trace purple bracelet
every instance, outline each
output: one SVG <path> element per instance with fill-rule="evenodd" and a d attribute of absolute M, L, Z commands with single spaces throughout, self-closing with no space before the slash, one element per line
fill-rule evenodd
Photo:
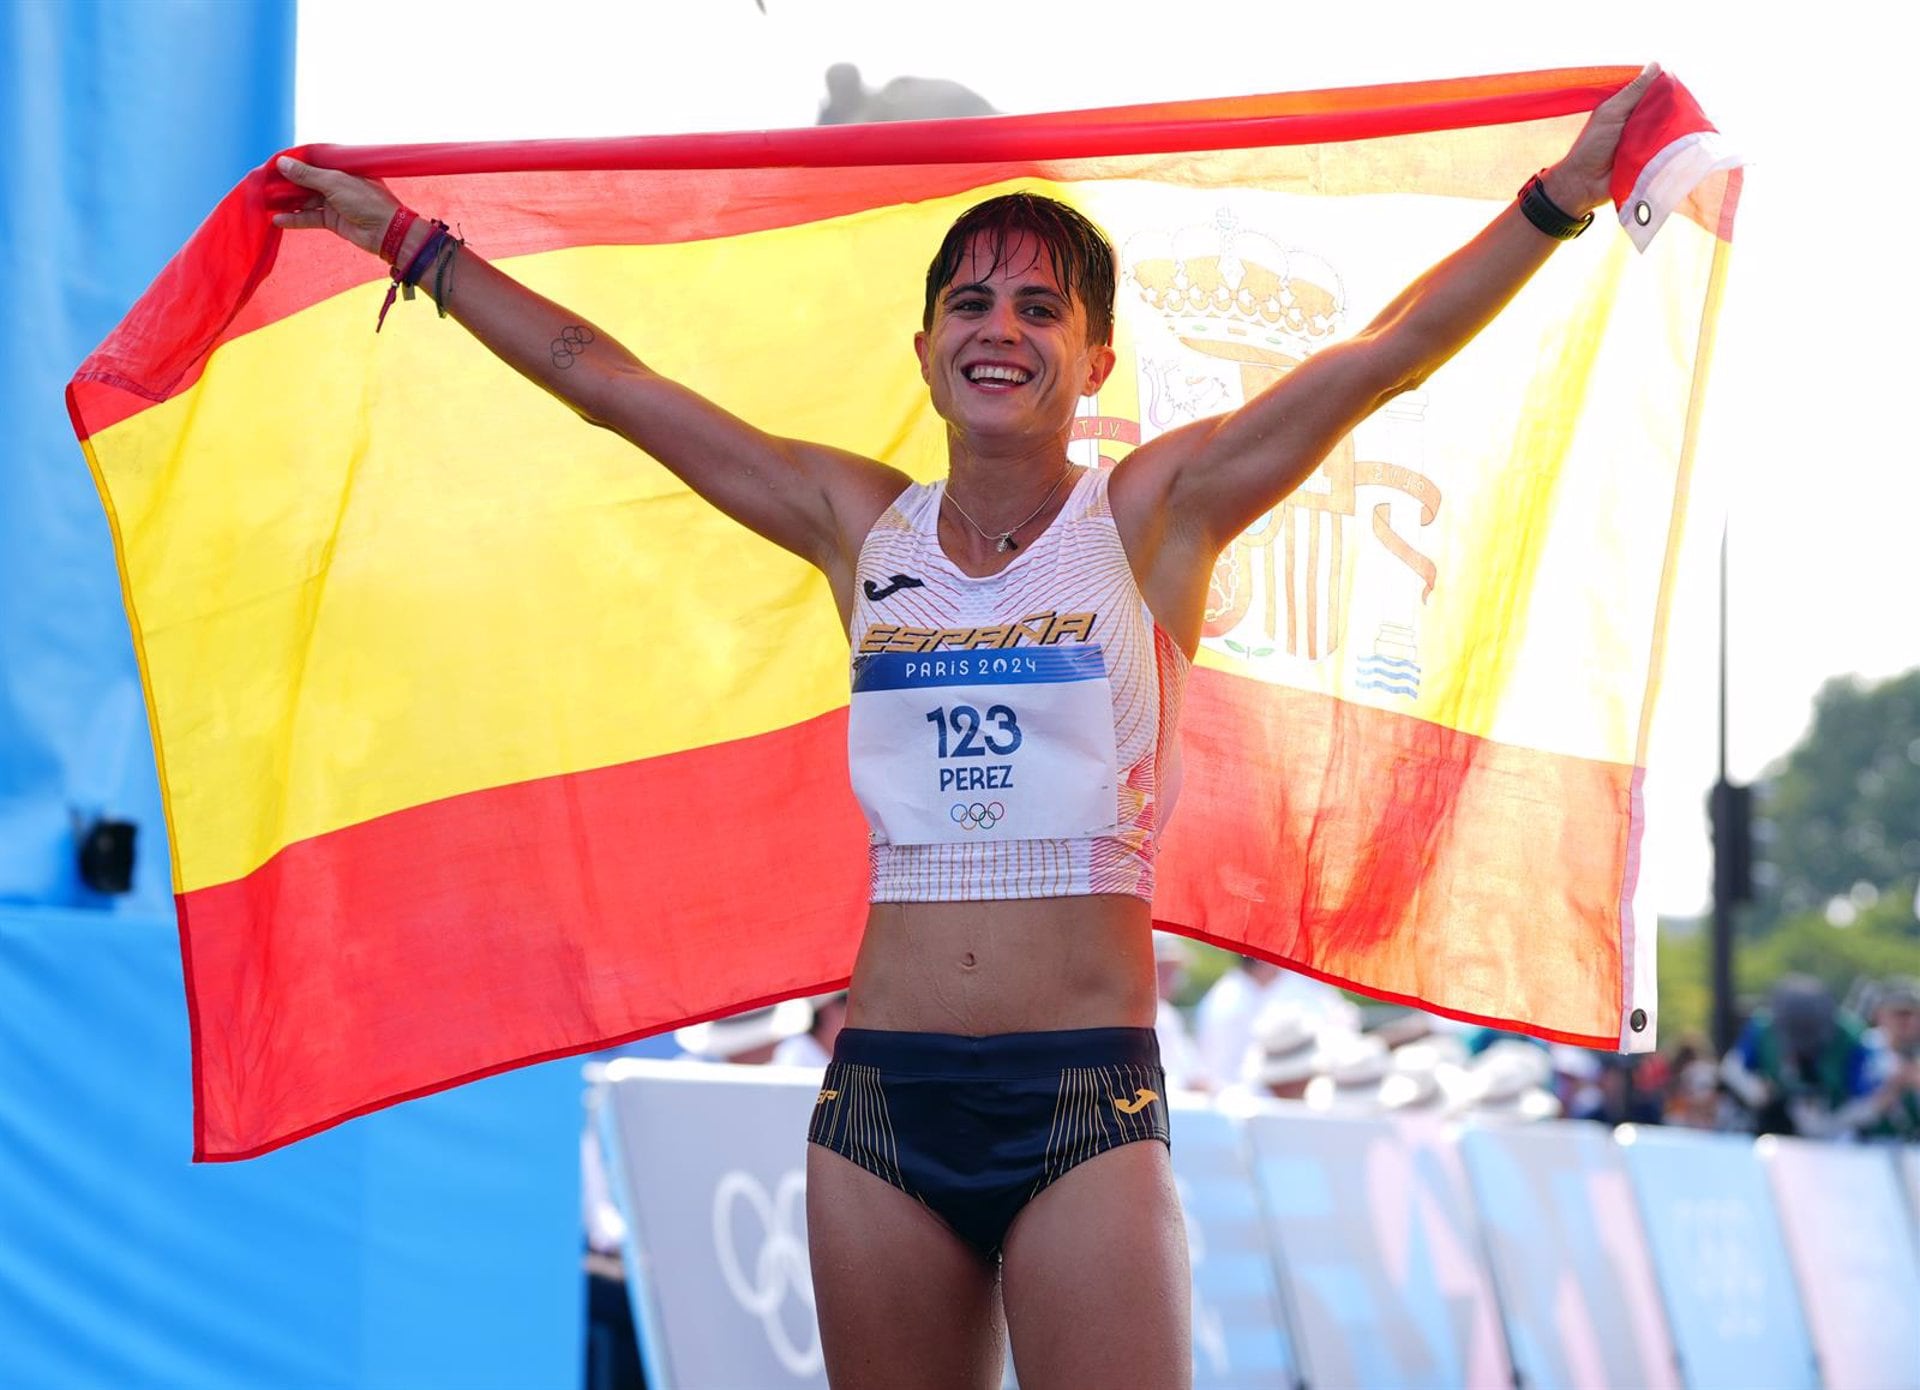
<path fill-rule="evenodd" d="M 404 288 L 411 290 L 433 263 L 434 258 L 451 235 L 447 225 L 436 220 L 432 224 L 434 230 L 409 263 L 404 273 L 396 277 Z"/>

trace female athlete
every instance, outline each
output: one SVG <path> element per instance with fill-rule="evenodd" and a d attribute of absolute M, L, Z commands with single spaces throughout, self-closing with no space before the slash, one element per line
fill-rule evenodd
<path fill-rule="evenodd" d="M 1587 212 L 1603 204 L 1620 129 L 1657 70 L 1651 67 L 1596 110 L 1568 152 L 1470 242 L 1421 276 L 1353 339 L 1321 350 L 1242 408 L 1153 439 L 1108 472 L 1072 467 L 1067 446 L 1077 403 L 1111 372 L 1115 255 L 1101 233 L 1063 204 L 1020 194 L 979 205 L 958 221 L 932 263 L 915 353 L 948 437 L 947 478 L 924 486 L 883 463 L 819 444 L 770 436 L 653 371 L 579 316 L 536 295 L 403 211 L 381 185 L 286 158 L 281 171 L 312 196 L 279 226 L 326 229 L 439 283 L 448 311 L 499 357 L 593 423 L 620 433 L 729 516 L 814 564 L 825 574 L 853 647 L 850 765 L 872 832 L 873 902 L 853 977 L 849 1013 L 815 1109 L 806 1177 L 811 1254 L 826 1366 L 837 1390 L 997 1386 L 1008 1337 L 1023 1388 L 1189 1385 L 1189 1274 L 1154 1036 L 1155 976 L 1150 930 L 1155 839 L 1178 791 L 1174 726 L 1216 556 L 1308 476 L 1331 447 L 1380 404 L 1423 381 L 1493 318 Z"/>

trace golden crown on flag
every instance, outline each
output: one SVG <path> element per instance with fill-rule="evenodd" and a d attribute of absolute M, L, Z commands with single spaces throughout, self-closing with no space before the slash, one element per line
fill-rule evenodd
<path fill-rule="evenodd" d="M 1308 252 L 1287 249 L 1265 233 L 1241 226 L 1235 213 L 1222 208 L 1211 224 L 1195 224 L 1172 232 L 1146 231 L 1129 238 L 1123 252 L 1124 276 L 1142 302 L 1161 315 L 1173 332 L 1190 346 L 1213 355 L 1239 357 L 1250 347 L 1261 357 L 1276 352 L 1301 358 L 1337 333 L 1347 305 L 1341 279 L 1329 264 Z"/>

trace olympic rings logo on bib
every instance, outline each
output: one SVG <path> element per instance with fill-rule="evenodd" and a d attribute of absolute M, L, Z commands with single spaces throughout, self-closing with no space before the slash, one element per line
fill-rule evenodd
<path fill-rule="evenodd" d="M 1117 741 L 1112 693 L 1102 648 L 1091 644 L 1002 651 L 864 654 L 855 667 L 848 736 L 853 789 L 880 844 L 917 845 L 1079 839 L 1118 823 Z"/>
<path fill-rule="evenodd" d="M 1006 815 L 1005 807 L 1001 802 L 996 801 L 988 803 L 957 803 L 951 806 L 949 813 L 951 820 L 965 830 L 991 829 Z"/>

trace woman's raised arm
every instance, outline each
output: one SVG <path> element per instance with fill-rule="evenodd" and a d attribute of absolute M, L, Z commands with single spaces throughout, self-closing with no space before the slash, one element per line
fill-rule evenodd
<path fill-rule="evenodd" d="M 324 229 L 416 275 L 423 291 L 437 291 L 443 308 L 500 359 L 593 423 L 617 432 L 656 459 L 715 507 L 780 546 L 816 564 L 839 588 L 848 587 L 860 542 L 874 519 L 910 480 L 895 470 L 845 451 L 768 434 L 655 371 L 586 319 L 522 286 L 469 249 L 447 241 L 435 249 L 436 223 L 412 216 L 383 184 L 283 156 L 277 167 L 287 179 L 310 192 L 303 208 L 275 215 L 275 224 L 286 229 Z"/>

